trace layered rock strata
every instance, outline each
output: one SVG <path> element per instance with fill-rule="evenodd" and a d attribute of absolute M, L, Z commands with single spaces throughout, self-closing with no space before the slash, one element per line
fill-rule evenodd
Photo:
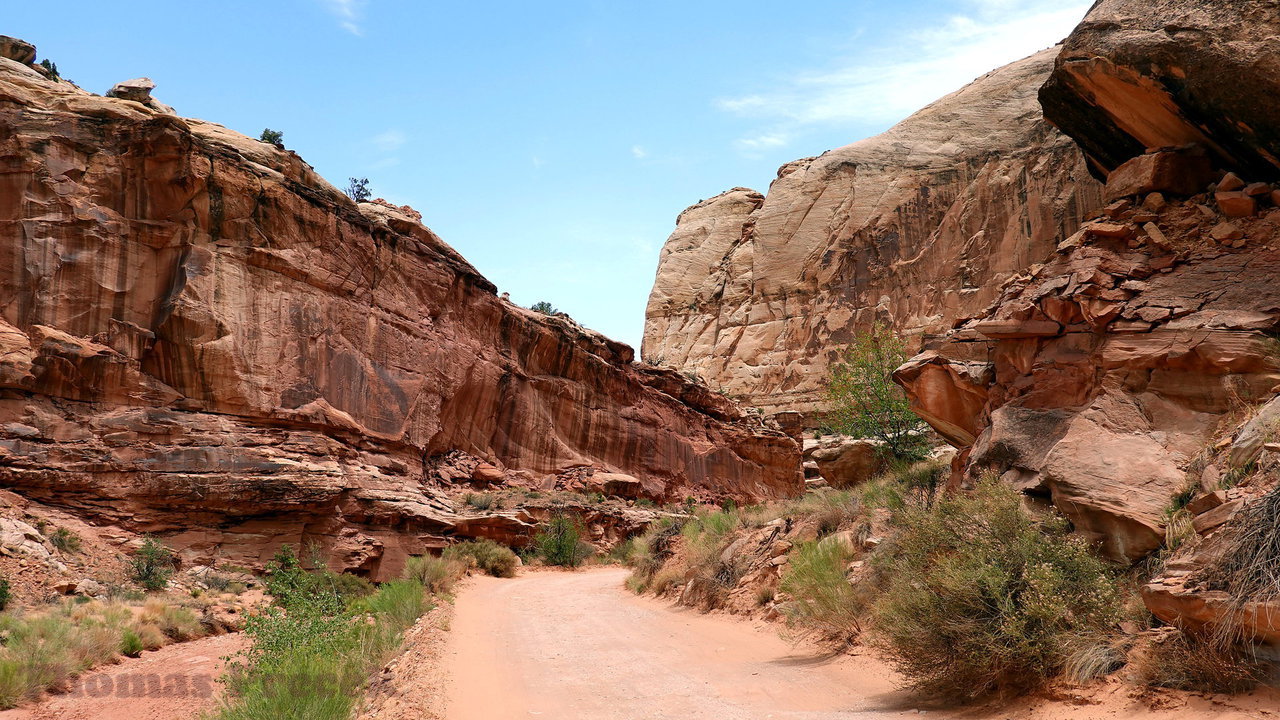
<path fill-rule="evenodd" d="M 633 363 L 632 349 L 559 318 L 544 316 L 503 302 L 488 281 L 405 208 L 351 202 L 294 154 L 211 123 L 178 117 L 153 99 L 102 98 L 45 77 L 26 64 L 0 57 L 0 485 L 103 523 L 160 534 L 190 560 L 261 561 L 283 542 L 317 541 L 332 554 L 331 564 L 382 577 L 396 572 L 402 559 L 462 531 L 442 489 L 459 482 L 554 487 L 563 477 L 610 473 L 605 482 L 651 499 L 724 496 L 747 500 L 790 495 L 802 487 L 796 442 L 744 416 L 735 404 L 673 372 Z"/>
<path fill-rule="evenodd" d="M 828 367 L 854 335 L 878 320 L 892 325 L 917 346 L 925 337 L 947 331 L 955 318 L 973 315 L 993 301 L 1003 281 L 1043 258 L 1074 231 L 1085 214 L 1101 204 L 1101 186 L 1091 178 L 1077 146 L 1043 120 L 1036 94 L 1054 66 L 1056 47 L 990 73 L 965 88 L 930 105 L 882 135 L 781 167 L 766 196 L 740 187 L 684 210 L 662 252 L 646 315 L 643 358 L 677 368 L 767 411 L 812 410 L 819 404 Z"/>

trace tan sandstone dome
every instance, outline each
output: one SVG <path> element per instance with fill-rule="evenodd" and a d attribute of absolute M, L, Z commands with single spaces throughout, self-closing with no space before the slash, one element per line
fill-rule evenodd
<path fill-rule="evenodd" d="M 1102 199 L 1075 144 L 1043 120 L 1036 94 L 1054 66 L 1056 47 L 990 73 L 927 107 L 880 136 L 783 166 L 766 196 L 740 187 L 685 210 L 663 249 L 648 306 L 642 354 L 646 360 L 696 374 L 709 384 L 769 411 L 813 409 L 829 365 L 855 333 L 880 320 L 905 333 L 914 345 L 989 305 L 1005 280 L 1050 253 Z"/>

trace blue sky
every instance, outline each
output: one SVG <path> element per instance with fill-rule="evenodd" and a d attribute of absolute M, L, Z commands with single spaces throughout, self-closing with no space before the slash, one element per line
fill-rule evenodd
<path fill-rule="evenodd" d="M 637 346 L 659 250 L 682 208 L 737 185 L 765 190 L 779 165 L 872 135 L 974 77 L 1061 40 L 1087 11 L 1090 0 L 969 0 L 757 2 L 438 2 L 423 0 L 272 0 L 205 3 L 60 0 L 57 4 L 9 3 L 0 19 L 0 32 L 29 40 L 71 80 L 100 94 L 117 81 L 146 75 L 158 83 L 155 96 L 184 115 L 218 122 L 253 136 L 270 126 L 330 181 L 343 187 L 348 176 L 368 176 L 375 195 L 419 209 L 427 223 L 521 305 L 547 299 L 584 324 Z"/>

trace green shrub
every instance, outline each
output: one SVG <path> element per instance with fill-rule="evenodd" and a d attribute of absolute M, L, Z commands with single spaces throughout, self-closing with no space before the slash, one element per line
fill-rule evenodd
<path fill-rule="evenodd" d="M 144 649 L 144 645 L 138 634 L 132 629 L 127 629 L 122 632 L 120 644 L 120 650 L 121 654 L 131 657 L 138 657 Z"/>
<path fill-rule="evenodd" d="M 465 567 L 475 567 L 492 576 L 507 578 L 514 577 L 519 560 L 516 554 L 509 548 L 489 539 L 477 539 L 456 544 L 445 549 L 442 555 L 443 560 L 458 562 Z"/>
<path fill-rule="evenodd" d="M 59 80 L 61 77 L 56 64 L 47 58 L 44 58 L 39 64 L 49 72 L 52 79 Z"/>
<path fill-rule="evenodd" d="M 82 543 L 81 539 L 76 534 L 65 528 L 58 527 L 48 537 L 51 544 L 60 551 L 67 553 L 73 553 L 77 552 L 81 549 Z"/>
<path fill-rule="evenodd" d="M 554 315 L 560 311 L 550 303 L 545 301 L 537 301 L 529 308 L 536 312 L 546 315 Z"/>
<path fill-rule="evenodd" d="M 354 575 L 325 570 L 310 572 L 303 568 L 292 546 L 284 544 L 267 564 L 264 575 L 264 584 L 267 590 L 275 599 L 277 603 L 287 608 L 295 604 L 310 602 L 311 596 L 326 596 L 332 604 L 341 606 L 354 599 L 370 594 L 374 589 L 369 581 Z"/>
<path fill-rule="evenodd" d="M 11 590 L 9 581 L 1 575 L 0 578 L 0 610 L 5 609 L 11 600 Z"/>
<path fill-rule="evenodd" d="M 994 692 L 1029 689 L 1062 672 L 1068 656 L 1079 644 L 1107 631 L 1122 615 L 1117 583 L 1108 567 L 1079 539 L 1069 536 L 1067 523 L 1057 518 L 1038 523 L 1023 511 L 1017 493 L 993 478 L 985 478 L 972 494 L 943 498 L 930 508 L 909 507 L 899 514 L 900 531 L 875 559 L 890 581 L 873 609 L 878 643 L 913 688 L 925 694 L 953 700 L 971 700 Z"/>
<path fill-rule="evenodd" d="M 861 617 L 865 611 L 867 598 L 850 583 L 847 577 L 847 569 L 856 554 L 850 543 L 839 537 L 828 537 L 818 541 L 802 543 L 792 551 L 789 567 L 780 584 L 780 589 L 792 598 L 783 608 L 789 625 L 804 631 L 811 631 L 832 639 L 851 639 L 861 631 Z"/>
<path fill-rule="evenodd" d="M 174 569 L 174 558 L 171 550 L 151 537 L 146 537 L 142 545 L 135 553 L 130 563 L 133 581 L 148 591 L 159 591 L 165 589 Z"/>
<path fill-rule="evenodd" d="M 583 541 L 581 527 L 577 519 L 566 513 L 556 513 L 543 527 L 535 537 L 534 544 L 539 555 L 546 564 L 573 568 L 578 566 L 595 552 L 593 547 Z"/>
<path fill-rule="evenodd" d="M 346 601 L 332 593 L 295 593 L 288 611 L 273 606 L 248 618 L 245 631 L 253 644 L 230 662 L 225 680 L 228 690 L 215 716 L 221 720 L 345 720 L 351 716 L 368 677 L 387 662 L 401 643 L 404 630 L 413 624 L 429 607 L 422 583 L 408 579 L 386 583 L 374 593 Z"/>
<path fill-rule="evenodd" d="M 827 425 L 838 432 L 856 437 L 880 439 L 895 458 L 923 459 L 928 446 L 925 425 L 913 411 L 903 390 L 892 381 L 891 375 L 908 357 L 905 343 L 887 327 L 877 322 L 870 331 L 857 335 L 844 352 L 841 361 L 833 364 L 827 386 Z"/>

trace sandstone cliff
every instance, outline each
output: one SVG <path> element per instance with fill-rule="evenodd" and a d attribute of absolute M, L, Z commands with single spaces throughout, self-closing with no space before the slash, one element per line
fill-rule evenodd
<path fill-rule="evenodd" d="M 0 485 L 92 520 L 160 534 L 189 560 L 258 561 L 284 542 L 317 541 L 332 554 L 331 564 L 382 577 L 397 571 L 402 558 L 464 531 L 439 489 L 453 483 L 519 483 L 533 488 L 582 484 L 599 472 L 637 497 L 732 496 L 745 500 L 789 495 L 801 489 L 798 448 L 790 438 L 747 420 L 733 403 L 670 372 L 634 363 L 631 349 L 563 320 L 518 308 L 498 298 L 492 285 L 407 209 L 349 201 L 294 154 L 211 123 L 178 117 L 140 90 L 129 99 L 99 97 L 45 77 L 28 63 L 0 59 Z"/>
<path fill-rule="evenodd" d="M 1085 147 L 1094 170 L 1107 179 L 1106 195 L 1117 201 L 1060 246 L 1055 256 L 1010 282 L 997 302 L 896 373 L 922 415 L 963 452 L 956 464 L 956 481 L 993 470 L 1032 495 L 1044 495 L 1117 560 L 1138 560 L 1160 547 L 1179 506 L 1174 497 L 1204 494 L 1192 503 L 1195 536 L 1207 536 L 1189 543 L 1144 595 L 1157 616 L 1194 629 L 1228 615 L 1221 586 L 1183 581 L 1196 569 L 1205 570 L 1233 531 L 1235 512 L 1280 483 L 1279 445 L 1263 445 L 1276 430 L 1235 426 L 1280 390 L 1280 185 L 1280 142 L 1275 111 L 1280 3 L 1101 0 L 1070 39 L 1041 95 L 1047 116 Z M 1245 635 L 1280 641 L 1273 601 L 1269 609 L 1245 608 Z"/>
<path fill-rule="evenodd" d="M 706 382 L 768 410 L 810 410 L 819 399 L 828 366 L 854 334 L 877 320 L 888 322 L 918 343 L 926 336 L 950 329 L 953 319 L 972 315 L 991 303 L 1005 279 L 1047 256 L 1102 200 L 1076 145 L 1043 120 L 1036 94 L 1053 68 L 1057 47 L 990 73 L 922 110 L 884 134 L 782 167 L 766 196 L 740 187 L 685 210 L 663 249 L 646 315 L 643 358 L 701 376 Z"/>

